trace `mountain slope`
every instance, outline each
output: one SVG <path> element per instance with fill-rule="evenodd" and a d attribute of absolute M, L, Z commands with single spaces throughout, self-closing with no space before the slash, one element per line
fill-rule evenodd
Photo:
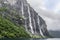
<path fill-rule="evenodd" d="M 36 35 L 38 38 L 39 36 L 43 36 L 45 38 L 45 36 L 49 36 L 49 34 L 47 29 L 47 26 L 44 20 L 42 19 L 43 18 L 38 15 L 38 13 L 27 2 L 26 0 L 16 0 L 16 3 L 14 3 L 15 0 L 12 3 L 14 3 L 14 4 L 11 4 L 11 2 L 8 1 L 8 0 L 3 0 L 2 3 L 0 3 L 2 5 L 0 6 L 0 14 L 2 16 L 2 18 L 9 20 L 11 22 L 17 26 L 20 26 L 23 25 L 25 30 L 26 30 L 26 32 L 28 32 L 29 34 L 32 34 L 32 37 L 35 37 Z M 39 36 L 37 36 L 38 34 Z M 12 1 L 10 0 L 10 1 Z M 33 35 L 35 35 L 33 36 Z M 31 35 L 30 36 L 31 36 Z"/>
<path fill-rule="evenodd" d="M 16 37 L 30 37 L 28 33 L 27 35 L 27 33 L 22 26 L 19 27 L 15 25 L 10 21 L 6 19 L 5 19 L 0 16 L 0 38 L 3 37 L 13 38 Z"/>

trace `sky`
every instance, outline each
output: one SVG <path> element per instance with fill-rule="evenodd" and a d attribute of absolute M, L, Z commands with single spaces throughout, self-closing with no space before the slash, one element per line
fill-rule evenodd
<path fill-rule="evenodd" d="M 36 12 L 44 19 L 47 25 L 48 30 L 55 30 L 53 31 L 58 30 L 60 30 L 60 0 L 27 0 L 28 2 L 31 6 L 32 7 L 33 7 Z"/>

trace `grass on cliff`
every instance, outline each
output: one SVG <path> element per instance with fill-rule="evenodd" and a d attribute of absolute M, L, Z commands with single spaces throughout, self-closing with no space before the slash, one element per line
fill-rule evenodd
<path fill-rule="evenodd" d="M 22 26 L 19 27 L 15 25 L 11 22 L 9 20 L 5 19 L 0 16 L 0 38 L 6 37 L 10 38 L 21 37 L 25 37 L 23 38 L 28 37 L 30 37 L 29 34 L 28 35 Z"/>

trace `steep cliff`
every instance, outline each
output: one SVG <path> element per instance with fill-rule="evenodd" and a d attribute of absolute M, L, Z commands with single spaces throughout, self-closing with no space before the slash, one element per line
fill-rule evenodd
<path fill-rule="evenodd" d="M 17 25 L 21 25 L 19 24 L 23 23 L 24 27 L 26 31 L 27 32 L 31 35 L 29 36 L 34 35 L 38 35 L 44 37 L 49 36 L 49 34 L 47 30 L 47 26 L 45 22 L 38 14 L 27 2 L 26 0 L 14 0 L 13 2 L 9 2 L 12 0 L 4 0 L 0 3 L 2 4 L 1 7 L 7 7 L 5 8 L 10 9 L 3 13 L 4 14 L 0 13 L 1 14 L 3 15 L 2 16 L 6 18 L 9 17 L 9 20 L 16 24 Z M 24 21 L 20 22 L 20 19 L 18 18 L 22 17 L 24 19 L 22 20 Z M 16 16 L 17 16 L 17 17 L 16 18 Z"/>
<path fill-rule="evenodd" d="M 45 22 L 38 14 L 27 2 L 26 0 L 17 0 L 17 1 L 14 6 L 15 8 L 19 9 L 20 16 L 21 14 L 23 18 L 24 16 L 25 22 L 25 27 L 26 31 L 31 33 L 35 35 L 37 35 L 48 36 L 49 34 L 47 30 L 47 26 Z"/>

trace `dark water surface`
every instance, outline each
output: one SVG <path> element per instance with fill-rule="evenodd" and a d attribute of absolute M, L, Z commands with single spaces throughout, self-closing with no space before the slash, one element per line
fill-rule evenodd
<path fill-rule="evenodd" d="M 1 40 L 60 40 L 60 38 L 51 38 L 45 39 L 41 39 L 29 38 L 12 38 L 14 39 L 8 38 L 2 38 L 4 39 L 0 39 Z"/>

